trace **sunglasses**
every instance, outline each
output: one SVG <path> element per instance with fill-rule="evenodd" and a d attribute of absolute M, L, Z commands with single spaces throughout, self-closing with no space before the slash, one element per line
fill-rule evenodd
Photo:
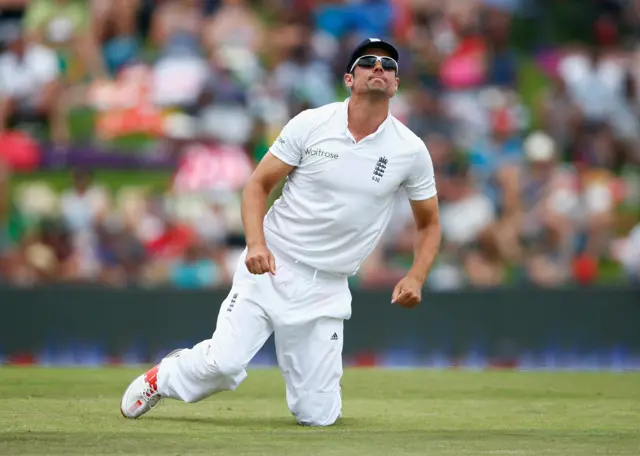
<path fill-rule="evenodd" d="M 352 73 L 356 65 L 363 68 L 374 68 L 377 62 L 380 61 L 382 68 L 386 71 L 394 71 L 398 74 L 398 64 L 393 58 L 384 56 L 370 55 L 365 55 L 360 57 L 355 61 L 350 70 L 350 73 Z"/>

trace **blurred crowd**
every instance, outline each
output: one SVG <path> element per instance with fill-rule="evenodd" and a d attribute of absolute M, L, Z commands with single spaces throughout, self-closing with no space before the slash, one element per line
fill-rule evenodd
<path fill-rule="evenodd" d="M 392 102 L 392 112 L 426 142 L 436 169 L 443 233 L 443 247 L 427 283 L 436 290 L 527 284 L 554 286 L 608 282 L 640 283 L 640 1 L 636 0 L 446 0 L 0 0 L 0 143 L 18 130 L 62 154 L 79 143 L 95 147 L 112 147 L 117 138 L 136 135 L 146 138 L 127 154 L 170 154 L 189 164 L 161 189 L 138 186 L 114 187 L 98 179 L 99 170 L 83 167 L 69 171 L 69 187 L 56 191 L 43 174 L 18 186 L 10 184 L 17 172 L 0 163 L 0 281 L 20 285 L 97 282 L 113 286 L 227 287 L 244 244 L 240 219 L 239 191 L 254 165 L 263 157 L 285 123 L 296 113 L 348 97 L 342 82 L 344 64 L 352 47 L 366 36 L 387 37 L 400 48 L 400 91 Z M 353 279 L 355 287 L 393 286 L 411 265 L 414 236 L 412 214 L 404 194 L 382 242 Z M 581 36 L 562 39 L 564 29 L 579 29 Z M 43 137 L 24 125 L 43 125 Z M 90 134 L 78 133 L 91 117 Z"/>

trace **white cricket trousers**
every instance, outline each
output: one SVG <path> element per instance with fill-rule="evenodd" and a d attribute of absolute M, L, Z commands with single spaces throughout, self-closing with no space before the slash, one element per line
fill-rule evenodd
<path fill-rule="evenodd" d="M 278 364 L 286 384 L 286 398 L 289 409 L 299 423 L 311 426 L 325 426 L 333 424 L 341 414 L 341 392 L 343 333 L 343 321 L 351 317 L 351 295 L 346 277 L 321 272 L 272 249 L 276 262 L 276 274 L 252 275 L 244 264 L 246 250 L 240 258 L 229 295 L 221 305 L 213 337 L 181 352 L 179 357 L 163 359 L 158 374 L 158 389 L 162 396 L 189 402 L 197 402 L 217 392 L 236 389 L 247 376 L 246 367 L 274 331 Z"/>

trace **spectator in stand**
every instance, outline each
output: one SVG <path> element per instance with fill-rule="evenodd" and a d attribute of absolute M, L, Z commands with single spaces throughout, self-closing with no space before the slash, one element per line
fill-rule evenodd
<path fill-rule="evenodd" d="M 626 237 L 616 240 L 612 245 L 612 249 L 611 253 L 614 259 L 621 264 L 630 282 L 636 285 L 640 286 L 640 223 L 638 223 Z"/>
<path fill-rule="evenodd" d="M 258 54 L 263 47 L 265 34 L 264 27 L 253 8 L 244 0 L 222 0 L 221 5 L 203 29 L 202 41 L 211 54 L 217 51 L 242 50 L 254 55 Z"/>
<path fill-rule="evenodd" d="M 522 141 L 513 120 L 505 109 L 499 109 L 492 112 L 492 135 L 488 138 L 479 140 L 468 152 L 468 157 L 473 177 L 481 192 L 489 197 L 500 220 L 498 228 L 500 232 L 499 241 L 501 254 L 504 260 L 511 262 L 519 262 L 523 256 L 517 237 L 516 217 L 520 209 L 519 188 L 520 170 L 523 160 Z"/>
<path fill-rule="evenodd" d="M 175 287 L 184 289 L 199 288 L 211 288 L 226 282 L 223 272 L 211 255 L 207 255 L 209 249 L 202 245 L 192 245 L 185 250 L 182 258 L 175 262 L 170 269 L 169 278 L 169 282 Z"/>
<path fill-rule="evenodd" d="M 301 111 L 303 107 L 316 108 L 332 102 L 337 98 L 333 76 L 330 67 L 315 55 L 311 43 L 311 30 L 305 29 L 302 42 L 292 50 L 290 55 L 274 69 L 275 81 L 287 98 L 290 104 L 298 106 L 293 111 Z"/>
<path fill-rule="evenodd" d="M 63 221 L 68 226 L 72 233 L 78 233 L 87 232 L 92 230 L 97 220 L 103 216 L 108 208 L 108 196 L 104 188 L 93 184 L 93 177 L 91 171 L 79 169 L 74 171 L 72 176 L 73 186 L 61 195 L 60 208 Z"/>
<path fill-rule="evenodd" d="M 151 258 L 160 263 L 170 263 L 182 256 L 185 251 L 196 240 L 194 231 L 191 227 L 171 215 L 165 214 L 164 221 L 164 230 L 159 236 L 146 244 L 145 247 L 147 253 Z"/>
<path fill-rule="evenodd" d="M 411 99 L 412 106 L 407 125 L 415 134 L 422 138 L 424 138 L 432 134 L 442 135 L 448 141 L 453 140 L 454 134 L 454 125 L 452 120 L 446 114 L 439 99 L 434 91 L 426 88 L 419 87 L 413 93 Z"/>
<path fill-rule="evenodd" d="M 195 288 L 225 285 L 246 243 L 241 228 L 238 192 L 253 165 L 265 154 L 288 120 L 302 110 L 335 100 L 344 89 L 341 62 L 362 36 L 392 37 L 399 44 L 403 92 L 395 97 L 390 110 L 427 143 L 437 176 L 444 241 L 427 286 L 445 291 L 467 286 L 496 287 L 515 279 L 540 286 L 560 286 L 569 282 L 590 283 L 599 278 L 599 261 L 614 258 L 620 265 L 620 278 L 637 277 L 637 227 L 627 238 L 627 230 L 639 222 L 640 180 L 633 164 L 640 163 L 640 50 L 633 48 L 640 29 L 640 1 L 607 0 L 582 10 L 574 1 L 565 21 L 590 20 L 574 29 L 591 33 L 597 45 L 591 52 L 561 44 L 551 36 L 555 11 L 517 0 L 112 0 L 0 0 L 0 99 L 0 151 L 28 182 L 10 186 L 14 199 L 3 208 L 0 183 L 0 274 L 8 282 L 25 285 L 66 281 L 94 282 L 120 287 L 135 284 Z M 24 131 L 34 116 L 46 120 L 57 145 L 56 156 L 75 160 L 78 139 L 91 141 L 91 148 L 132 148 L 125 154 L 99 154 L 115 161 L 136 163 L 135 183 L 108 195 L 86 172 L 77 172 L 67 191 L 58 192 L 41 177 L 28 177 L 24 170 L 36 168 L 41 148 L 30 130 L 1 135 L 14 124 Z M 404 275 L 412 257 L 415 233 L 406 197 L 394 207 L 393 222 L 354 280 L 362 287 L 389 286 Z M 169 187 L 152 197 L 137 170 L 141 163 L 175 160 L 179 163 Z M 532 86 L 542 82 L 540 71 L 548 77 L 540 94 L 537 130 L 524 141 Z M 533 34 L 512 28 L 517 14 L 530 14 L 536 8 L 549 18 Z M 38 43 L 15 39 L 21 21 Z M 78 79 L 102 73 L 102 57 L 112 80 Z M 65 116 L 67 109 L 75 138 L 69 139 Z M 44 163 L 49 163 L 49 148 L 43 148 Z M 545 52 L 533 51 L 535 44 L 544 44 Z M 75 109 L 94 109 L 95 117 Z M 615 228 L 622 242 L 612 243 Z M 617 212 L 618 198 L 626 205 Z"/>
<path fill-rule="evenodd" d="M 16 272 L 24 275 L 19 281 L 38 284 L 45 283 L 67 282 L 76 280 L 76 270 L 73 256 L 74 252 L 71 234 L 63 224 L 55 220 L 44 220 L 33 234 L 25 239 L 21 246 L 22 265 L 24 269 Z"/>
<path fill-rule="evenodd" d="M 596 260 L 603 258 L 607 251 L 607 246 L 613 234 L 614 211 L 616 207 L 616 200 L 612 190 L 612 175 L 607 169 L 590 168 L 585 162 L 577 162 L 576 167 L 576 176 L 575 180 L 577 201 L 572 209 L 573 220 L 581 237 L 581 241 L 579 251 Z"/>
<path fill-rule="evenodd" d="M 210 75 L 210 70 L 202 53 L 200 38 L 202 28 L 205 24 L 205 20 L 197 3 L 191 0 L 163 0 L 153 14 L 150 36 L 152 42 L 159 51 L 159 58 L 154 62 L 152 99 L 155 105 L 168 108 L 177 108 L 191 111 L 195 109 L 198 103 L 200 95 Z"/>
<path fill-rule="evenodd" d="M 622 161 L 640 163 L 640 96 L 638 92 L 638 81 L 632 72 L 627 72 L 624 79 L 624 83 L 622 92 L 619 97 L 611 124 L 615 134 L 622 143 L 623 151 Z"/>
<path fill-rule="evenodd" d="M 73 0 L 32 0 L 28 6 L 25 18 L 25 26 L 30 38 L 36 42 L 53 48 L 57 53 L 62 65 L 61 69 L 68 81 L 80 81 L 87 73 L 94 78 L 103 78 L 106 74 L 98 44 L 91 29 L 92 23 L 90 7 L 86 2 Z"/>
<path fill-rule="evenodd" d="M 574 226 L 569 218 L 563 200 L 566 185 L 564 172 L 558 165 L 557 148 L 552 138 L 544 132 L 534 132 L 526 138 L 524 145 L 526 161 L 523 167 L 523 176 L 521 189 L 522 215 L 520 222 L 519 236 L 523 241 L 526 254 L 524 265 L 527 280 L 538 285 L 547 286 L 561 285 L 569 280 L 570 274 L 571 259 L 574 253 L 575 231 Z"/>
<path fill-rule="evenodd" d="M 254 120 L 248 108 L 248 97 L 246 87 L 237 77 L 232 65 L 227 60 L 219 60 L 212 56 L 210 62 L 210 72 L 199 96 L 196 112 L 200 120 L 200 133 L 210 139 L 226 144 L 244 145 L 249 142 L 254 125 Z"/>
<path fill-rule="evenodd" d="M 91 32 L 96 43 L 103 44 L 103 49 L 105 61 L 105 69 L 113 76 L 122 66 L 136 58 L 139 52 L 139 47 L 137 25 L 137 17 L 140 6 L 140 0 L 91 0 L 91 15 L 92 21 Z"/>
<path fill-rule="evenodd" d="M 518 81 L 518 57 L 515 51 L 510 48 L 511 16 L 505 11 L 495 8 L 487 10 L 486 19 L 486 26 L 488 46 L 489 49 L 487 71 L 487 83 L 491 85 L 503 87 L 516 90 Z"/>
<path fill-rule="evenodd" d="M 160 0 L 153 10 L 150 37 L 152 43 L 156 48 L 161 50 L 175 43 L 182 43 L 186 46 L 190 45 L 198 47 L 200 33 L 204 24 L 204 19 L 196 1 L 190 0 Z"/>
<path fill-rule="evenodd" d="M 615 62 L 605 58 L 602 49 L 595 47 L 588 50 L 587 56 L 577 55 L 564 59 L 561 64 L 560 69 L 562 76 L 568 84 L 569 92 L 586 122 L 590 125 L 605 123 L 614 112 L 616 100 L 621 92 L 624 73 L 620 65 Z"/>
<path fill-rule="evenodd" d="M 568 155 L 571 144 L 581 122 L 581 113 L 568 91 L 566 82 L 561 76 L 556 74 L 550 78 L 550 84 L 541 91 L 538 101 L 538 106 L 540 114 L 540 123 L 542 127 L 552 138 L 557 146 L 558 150 L 564 158 Z"/>
<path fill-rule="evenodd" d="M 53 142 L 60 146 L 67 145 L 69 141 L 69 133 L 63 96 L 63 88 L 59 77 L 58 64 L 55 53 L 47 47 L 32 43 L 19 31 L 15 29 L 15 36 L 7 38 L 8 50 L 0 55 L 0 134 L 21 121 L 36 120 L 48 124 Z"/>
<path fill-rule="evenodd" d="M 147 256 L 144 247 L 131 228 L 116 217 L 111 217 L 96 225 L 97 231 L 96 256 L 100 266 L 99 282 L 104 284 L 115 286 L 124 286 L 137 284 Z"/>
<path fill-rule="evenodd" d="M 504 279 L 504 269 L 498 251 L 498 232 L 496 225 L 498 220 L 496 210 L 492 200 L 485 194 L 481 193 L 474 185 L 471 174 L 465 165 L 453 162 L 446 171 L 448 176 L 439 185 L 441 189 L 440 193 L 443 201 L 440 218 L 443 234 L 444 245 L 443 250 L 458 257 L 463 267 L 469 282 L 473 286 L 487 287 L 500 285 Z"/>

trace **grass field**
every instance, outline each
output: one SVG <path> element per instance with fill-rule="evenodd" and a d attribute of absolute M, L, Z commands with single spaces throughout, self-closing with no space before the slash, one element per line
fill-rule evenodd
<path fill-rule="evenodd" d="M 2 367 L 0 371 L 0 455 L 66 454 L 225 455 L 419 455 L 640 455 L 640 375 L 605 373 L 541 373 L 503 372 L 347 370 L 343 384 L 344 418 L 331 428 L 306 428 L 296 425 L 286 407 L 282 379 L 276 370 L 254 370 L 235 393 L 222 393 L 197 404 L 184 404 L 169 400 L 136 421 L 124 420 L 118 411 L 120 395 L 139 369 L 55 369 Z"/>

